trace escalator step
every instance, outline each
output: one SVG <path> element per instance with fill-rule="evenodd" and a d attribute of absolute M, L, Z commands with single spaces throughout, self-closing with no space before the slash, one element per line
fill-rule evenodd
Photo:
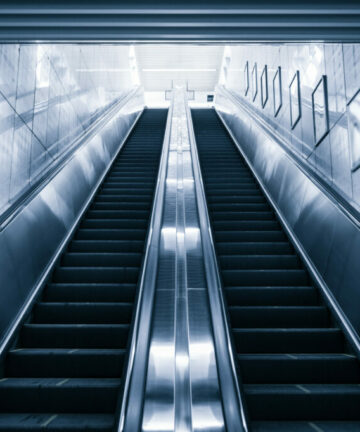
<path fill-rule="evenodd" d="M 218 211 L 220 212 L 213 212 L 212 217 L 212 221 L 226 221 L 224 220 L 232 221 L 253 220 L 251 221 L 262 220 L 267 220 L 269 221 L 274 220 L 274 214 L 270 211 L 247 212 L 245 211 L 224 212 Z"/>
<path fill-rule="evenodd" d="M 141 253 L 127 252 L 129 253 L 113 252 L 68 252 L 63 256 L 62 261 L 62 265 L 70 267 L 70 266 L 101 267 L 117 267 L 115 266 L 122 267 L 127 266 L 134 267 L 138 267 L 141 265 L 142 255 Z"/>
<path fill-rule="evenodd" d="M 31 323 L 23 326 L 20 336 L 22 347 L 29 348 L 125 348 L 127 343 L 127 338 L 130 328 L 130 324 L 35 324 Z"/>
<path fill-rule="evenodd" d="M 69 246 L 69 251 L 74 252 L 85 252 L 92 253 L 90 252 L 105 253 L 122 253 L 126 252 L 131 253 L 136 253 L 143 252 L 144 245 L 143 241 L 139 240 L 76 240 L 74 239 Z"/>
<path fill-rule="evenodd" d="M 33 320 L 34 323 L 44 323 L 48 324 L 52 323 L 59 324 L 119 324 L 128 323 L 131 321 L 132 307 L 132 303 L 100 303 L 96 302 L 84 303 L 56 303 L 42 302 L 44 303 L 39 303 L 35 306 Z"/>
<path fill-rule="evenodd" d="M 59 412 L 70 413 L 85 412 L 92 413 L 97 412 L 110 413 L 115 411 L 117 396 L 120 384 L 120 379 L 108 378 L 27 378 L 24 377 L 20 378 L 8 378 L 0 382 L 0 412 Z"/>
<path fill-rule="evenodd" d="M 257 306 L 282 306 L 286 305 L 291 306 L 297 306 L 314 305 L 318 303 L 318 298 L 317 291 L 311 286 L 255 286 L 245 287 L 230 287 L 225 289 L 226 296 L 230 305 Z"/>
<path fill-rule="evenodd" d="M 286 286 L 292 285 L 295 286 L 302 286 L 307 285 L 309 281 L 307 272 L 304 270 L 290 270 L 286 269 L 282 270 L 270 270 L 256 269 L 258 270 L 250 269 L 236 269 L 234 270 L 223 270 L 222 273 L 223 280 L 226 287 L 233 286 L 249 286 L 253 285 L 256 286 L 263 285 Z"/>
<path fill-rule="evenodd" d="M 87 212 L 87 219 L 123 219 L 121 218 L 127 219 L 131 218 L 132 219 L 145 219 L 149 216 L 147 211 L 143 210 L 91 210 Z"/>
<path fill-rule="evenodd" d="M 86 378 L 88 377 L 99 378 L 103 377 L 108 378 L 119 376 L 119 371 L 121 371 L 125 361 L 126 349 L 42 349 L 36 348 L 34 349 L 24 349 L 9 351 L 6 369 L 7 376 L 12 377 L 51 377 Z"/>
<path fill-rule="evenodd" d="M 306 328 L 285 328 L 263 329 L 259 328 L 253 329 L 242 329 L 234 328 L 233 331 L 236 348 L 239 353 L 334 353 L 342 353 L 344 349 L 344 341 L 342 333 L 339 328 L 322 328 L 318 329 Z"/>
<path fill-rule="evenodd" d="M 91 284 L 81 283 L 69 283 L 65 284 L 55 283 L 48 284 L 48 286 L 44 294 L 43 299 L 50 302 L 127 302 L 131 302 L 135 299 L 136 284 L 128 284 L 130 283 L 121 284 L 89 283 Z"/>
<path fill-rule="evenodd" d="M 53 281 L 57 283 L 110 283 L 136 283 L 138 278 L 139 271 L 139 267 L 93 267 L 59 267 L 54 271 Z"/>
<path fill-rule="evenodd" d="M 349 383 L 360 383 L 360 375 L 356 357 L 352 355 L 342 354 L 326 354 L 242 354 L 238 356 L 241 370 L 246 383 L 259 384 L 264 383 L 283 384 L 290 383 L 294 384 L 299 383 L 316 383 L 320 384 L 331 383 L 336 383 L 340 384 Z"/>
<path fill-rule="evenodd" d="M 252 419 L 259 420 L 272 420 L 279 419 L 287 421 L 290 420 L 360 420 L 360 386 L 357 384 L 300 384 L 248 384 L 243 386 L 248 402 L 248 408 Z"/>
<path fill-rule="evenodd" d="M 229 306 L 230 319 L 232 326 L 239 328 L 265 328 L 270 327 L 279 328 L 281 327 L 290 328 L 302 327 L 315 328 L 327 327 L 329 323 L 328 309 L 323 306 Z"/>
<path fill-rule="evenodd" d="M 148 222 L 146 219 L 110 219 L 86 219 L 81 223 L 81 227 L 85 229 L 126 229 L 130 230 L 135 229 L 146 229 Z"/>
<path fill-rule="evenodd" d="M 278 242 L 276 241 L 283 242 L 287 240 L 287 238 L 282 230 L 262 231 L 244 231 L 246 230 L 238 231 L 228 230 L 226 231 L 215 231 L 215 238 L 216 242 Z"/>
<path fill-rule="evenodd" d="M 291 422 L 285 421 L 265 421 L 261 422 L 261 421 L 252 422 L 251 429 L 254 432 L 315 432 L 313 431 L 322 432 L 355 432 L 360 431 L 360 421 L 321 421 L 315 420 L 313 421 L 295 421 Z"/>
<path fill-rule="evenodd" d="M 114 419 L 113 415 L 100 413 L 73 414 L 67 413 L 59 413 L 56 411 L 52 413 L 5 413 L 0 413 L 0 431 L 18 432 L 35 431 L 41 431 L 45 430 L 51 432 L 67 431 L 72 432 L 80 431 L 103 432 L 112 432 L 114 425 Z"/>
<path fill-rule="evenodd" d="M 220 265 L 223 270 L 240 269 L 299 269 L 301 266 L 301 262 L 296 255 L 246 255 L 228 254 L 226 255 L 220 255 L 219 258 Z"/>
<path fill-rule="evenodd" d="M 287 242 L 231 242 L 226 243 L 218 242 L 217 244 L 217 248 L 219 255 L 228 255 L 232 254 L 237 255 L 248 255 L 252 254 L 257 255 L 274 255 L 278 254 L 280 255 L 293 253 L 293 249 L 291 245 Z"/>
<path fill-rule="evenodd" d="M 147 230 L 135 228 L 129 229 L 124 228 L 120 229 L 112 229 L 108 228 L 100 229 L 101 228 L 95 229 L 81 228 L 77 230 L 76 239 L 81 240 L 140 240 L 144 241 L 146 234 Z"/>

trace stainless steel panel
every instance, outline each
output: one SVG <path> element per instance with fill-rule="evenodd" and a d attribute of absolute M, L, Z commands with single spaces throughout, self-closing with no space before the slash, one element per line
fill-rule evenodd
<path fill-rule="evenodd" d="M 235 365 L 234 352 L 232 346 L 222 290 L 222 286 L 217 264 L 214 245 L 201 173 L 198 155 L 190 110 L 187 106 L 187 118 L 191 150 L 195 184 L 195 190 L 199 214 L 199 224 L 202 241 L 203 257 L 204 268 L 206 273 L 207 295 L 207 299 L 209 303 L 209 315 L 213 329 L 213 342 L 215 350 L 215 361 L 212 365 L 216 364 L 219 376 L 219 386 L 220 396 L 223 402 L 223 406 L 224 428 L 228 431 L 242 431 L 246 432 L 248 428 L 241 389 Z"/>
<path fill-rule="evenodd" d="M 186 108 L 185 88 L 174 89 L 174 96 L 169 153 L 167 163 L 167 172 L 161 235 L 158 259 L 159 259 L 149 356 L 142 427 L 142 431 L 198 431 L 203 430 L 224 431 L 225 427 L 213 338 L 213 334 L 207 298 L 207 289 L 203 263 L 202 240 L 200 230 L 192 164 Z"/>

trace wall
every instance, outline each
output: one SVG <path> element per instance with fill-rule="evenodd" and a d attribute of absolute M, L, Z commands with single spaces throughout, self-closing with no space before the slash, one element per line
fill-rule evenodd
<path fill-rule="evenodd" d="M 302 44 L 238 45 L 226 47 L 222 69 L 221 83 L 228 89 L 235 93 L 248 107 L 262 117 L 285 142 L 290 149 L 300 156 L 313 172 L 320 176 L 332 190 L 343 198 L 350 208 L 356 212 L 360 211 L 360 74 L 360 44 L 327 44 L 310 43 Z M 328 122 L 328 132 L 318 145 L 315 140 L 312 100 L 312 93 L 323 75 L 327 77 Z M 290 104 L 289 85 L 297 70 L 299 72 L 300 84 L 301 118 L 292 130 L 290 122 Z M 276 117 L 274 107 L 273 79 L 279 66 L 281 67 L 282 89 L 282 105 Z M 261 75 L 265 65 L 267 65 L 268 77 L 268 100 L 263 108 L 261 97 Z M 327 120 L 320 104 L 317 103 L 317 125 Z M 257 65 L 257 94 L 254 100 L 254 88 L 252 78 L 252 71 L 255 64 Z M 249 69 L 249 91 L 245 96 L 246 82 L 244 71 L 247 61 Z"/>
<path fill-rule="evenodd" d="M 73 144 L 75 139 L 82 135 L 89 125 L 120 97 L 133 85 L 131 69 L 131 51 L 129 46 L 114 46 L 43 44 L 1 44 L 0 50 L 0 216 L 6 210 L 34 184 L 54 164 L 61 154 Z"/>

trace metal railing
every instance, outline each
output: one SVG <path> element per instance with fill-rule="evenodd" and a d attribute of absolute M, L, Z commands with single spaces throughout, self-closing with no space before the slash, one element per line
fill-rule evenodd
<path fill-rule="evenodd" d="M 200 222 L 200 227 L 202 239 L 204 260 L 212 321 L 217 362 L 226 428 L 228 432 L 248 432 L 247 420 L 239 378 L 237 372 L 232 342 L 227 317 L 221 283 L 215 251 L 214 244 L 202 178 L 191 115 L 189 107 L 187 103 L 187 119 L 195 181 L 197 202 Z"/>
<path fill-rule="evenodd" d="M 137 302 L 130 346 L 127 368 L 119 413 L 115 429 L 119 432 L 134 432 L 139 431 L 141 427 L 145 385 L 148 362 L 148 356 L 155 288 L 158 264 L 158 255 L 160 239 L 165 189 L 165 184 L 170 138 L 171 134 L 172 102 L 168 113 L 162 153 L 150 223 L 146 244 L 146 250 L 142 268 Z"/>

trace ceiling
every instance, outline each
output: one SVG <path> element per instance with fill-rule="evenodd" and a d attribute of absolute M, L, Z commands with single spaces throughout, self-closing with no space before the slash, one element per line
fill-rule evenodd
<path fill-rule="evenodd" d="M 360 41 L 360 2 L 353 0 L 299 0 L 295 1 L 283 0 L 220 0 L 100 0 L 0 0 L 0 40 L 5 42 L 38 41 L 117 42 L 177 42 L 211 41 L 224 42 L 253 41 L 257 42 L 274 41 L 319 41 L 352 42 Z"/>
<path fill-rule="evenodd" d="M 189 90 L 202 91 L 206 92 L 213 91 L 218 81 L 223 54 L 224 46 L 194 45 L 181 45 L 139 45 L 135 46 L 136 57 L 140 81 L 143 86 L 145 91 L 163 91 L 171 89 L 172 84 L 188 84 Z"/>

